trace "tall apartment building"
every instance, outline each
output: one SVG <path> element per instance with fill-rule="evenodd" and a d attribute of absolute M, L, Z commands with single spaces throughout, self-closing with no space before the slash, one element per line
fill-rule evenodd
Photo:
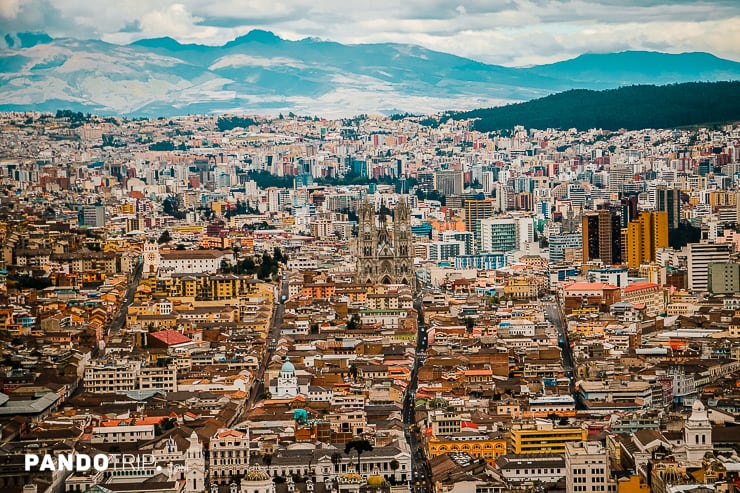
<path fill-rule="evenodd" d="M 521 215 L 514 215 L 512 216 L 491 218 L 480 220 L 480 250 L 484 252 L 506 252 L 516 250 L 525 250 L 526 244 L 534 241 L 534 222 L 532 217 Z"/>
<path fill-rule="evenodd" d="M 516 220 L 512 218 L 488 218 L 480 221 L 480 250 L 484 252 L 509 252 L 517 249 L 517 227 Z"/>
<path fill-rule="evenodd" d="M 464 255 L 468 255 L 473 253 L 473 247 L 474 237 L 472 232 L 466 231 L 444 231 L 442 235 L 442 241 L 447 242 L 462 242 L 463 246 L 461 249 L 459 254 Z"/>
<path fill-rule="evenodd" d="M 680 190 L 662 185 L 658 185 L 655 190 L 655 207 L 656 211 L 667 212 L 668 231 L 678 228 L 680 220 Z"/>
<path fill-rule="evenodd" d="M 428 260 L 433 261 L 443 261 L 451 258 L 455 258 L 464 253 L 465 243 L 458 241 L 438 241 L 438 242 L 427 243 L 428 253 Z"/>
<path fill-rule="evenodd" d="M 463 171 L 443 170 L 435 173 L 434 176 L 434 187 L 441 195 L 458 195 L 462 194 L 463 188 Z"/>
<path fill-rule="evenodd" d="M 724 262 L 722 263 L 713 263 L 708 265 L 708 291 L 714 294 L 734 294 L 740 292 L 740 264 L 732 262 Z"/>
<path fill-rule="evenodd" d="M 726 243 L 703 243 L 694 243 L 687 245 L 688 287 L 690 291 L 697 292 L 708 292 L 709 269 L 709 265 L 715 263 L 728 263 L 731 252 L 731 246 Z"/>
<path fill-rule="evenodd" d="M 105 206 L 101 205 L 94 205 L 92 206 L 85 206 L 80 209 L 78 213 L 79 224 L 81 225 L 93 227 L 105 227 Z"/>
<path fill-rule="evenodd" d="M 625 239 L 626 247 L 626 259 L 629 267 L 633 269 L 638 269 L 642 264 L 656 261 L 656 251 L 661 248 L 665 248 L 669 246 L 668 234 L 668 216 L 667 212 L 642 212 L 637 218 L 629 223 L 626 229 Z"/>
<path fill-rule="evenodd" d="M 493 217 L 494 204 L 492 199 L 486 199 L 480 200 L 473 199 L 469 200 L 466 200 L 464 205 L 465 215 L 466 230 L 473 234 L 476 245 L 480 245 L 480 220 Z"/>
<path fill-rule="evenodd" d="M 580 441 L 565 444 L 565 463 L 566 493 L 593 492 L 608 492 L 609 473 L 609 459 L 607 450 L 600 442 L 590 441 Z"/>
<path fill-rule="evenodd" d="M 583 262 L 586 263 L 598 259 L 606 265 L 622 264 L 621 231 L 620 217 L 614 211 L 606 209 L 585 213 L 582 218 L 582 228 Z"/>
<path fill-rule="evenodd" d="M 551 264 L 561 263 L 565 261 L 565 249 L 575 249 L 580 250 L 583 248 L 582 237 L 580 233 L 563 233 L 549 236 L 549 259 Z"/>

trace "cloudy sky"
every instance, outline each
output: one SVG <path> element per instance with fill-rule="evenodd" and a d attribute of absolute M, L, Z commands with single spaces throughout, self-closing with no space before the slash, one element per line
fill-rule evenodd
<path fill-rule="evenodd" d="M 490 63 L 514 66 L 548 63 L 573 57 L 585 52 L 608 52 L 632 49 L 672 52 L 703 51 L 740 62 L 740 0 L 675 1 L 657 0 L 361 0 L 0 0 L 0 32 L 42 31 L 57 37 L 93 38 L 123 44 L 142 38 L 170 36 L 181 42 L 221 44 L 256 28 L 272 31 L 286 39 L 314 37 L 348 43 L 395 42 L 416 44 Z"/>

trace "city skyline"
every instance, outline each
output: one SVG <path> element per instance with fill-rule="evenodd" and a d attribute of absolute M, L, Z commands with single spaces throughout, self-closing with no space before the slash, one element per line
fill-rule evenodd
<path fill-rule="evenodd" d="M 97 39 L 118 44 L 127 44 L 140 39 L 169 36 L 182 43 L 221 45 L 254 29 L 268 30 L 285 39 L 294 40 L 310 37 L 347 44 L 383 43 L 390 42 L 416 45 L 493 64 L 523 66 L 557 62 L 583 54 L 641 50 L 675 53 L 702 51 L 740 62 L 740 5 L 732 1 L 682 2 L 656 1 L 644 2 L 584 1 L 406 2 L 400 3 L 382 1 L 367 5 L 354 2 L 339 4 L 333 1 L 250 2 L 249 10 L 228 0 L 205 2 L 199 0 L 121 3 L 104 1 L 91 4 L 74 0 L 11 0 L 0 4 L 0 29 L 3 33 L 26 32 L 44 32 L 54 37 Z"/>

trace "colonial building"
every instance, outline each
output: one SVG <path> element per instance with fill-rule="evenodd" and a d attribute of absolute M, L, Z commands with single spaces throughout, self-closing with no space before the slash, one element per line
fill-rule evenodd
<path fill-rule="evenodd" d="M 364 202 L 358 210 L 359 224 L 357 251 L 357 280 L 362 283 L 379 284 L 405 284 L 415 286 L 415 277 L 413 258 L 412 237 L 410 223 L 410 210 L 406 202 L 401 200 L 393 211 L 392 223 L 388 222 L 385 206 L 381 206 L 381 211 L 377 215 L 374 206 L 368 202 Z"/>
<path fill-rule="evenodd" d="M 270 381 L 269 386 L 269 390 L 273 398 L 277 399 L 294 398 L 299 394 L 298 381 L 295 368 L 289 358 L 286 359 L 282 366 L 278 377 Z"/>

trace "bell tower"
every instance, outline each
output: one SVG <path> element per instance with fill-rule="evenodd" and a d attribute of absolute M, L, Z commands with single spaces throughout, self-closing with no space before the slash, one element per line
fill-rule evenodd
<path fill-rule="evenodd" d="M 713 452 L 712 437 L 712 429 L 706 409 L 702 402 L 697 399 L 692 406 L 692 413 L 685 423 L 684 430 L 684 441 L 687 453 L 687 460 L 691 462 L 698 462 L 702 460 L 707 452 Z"/>

